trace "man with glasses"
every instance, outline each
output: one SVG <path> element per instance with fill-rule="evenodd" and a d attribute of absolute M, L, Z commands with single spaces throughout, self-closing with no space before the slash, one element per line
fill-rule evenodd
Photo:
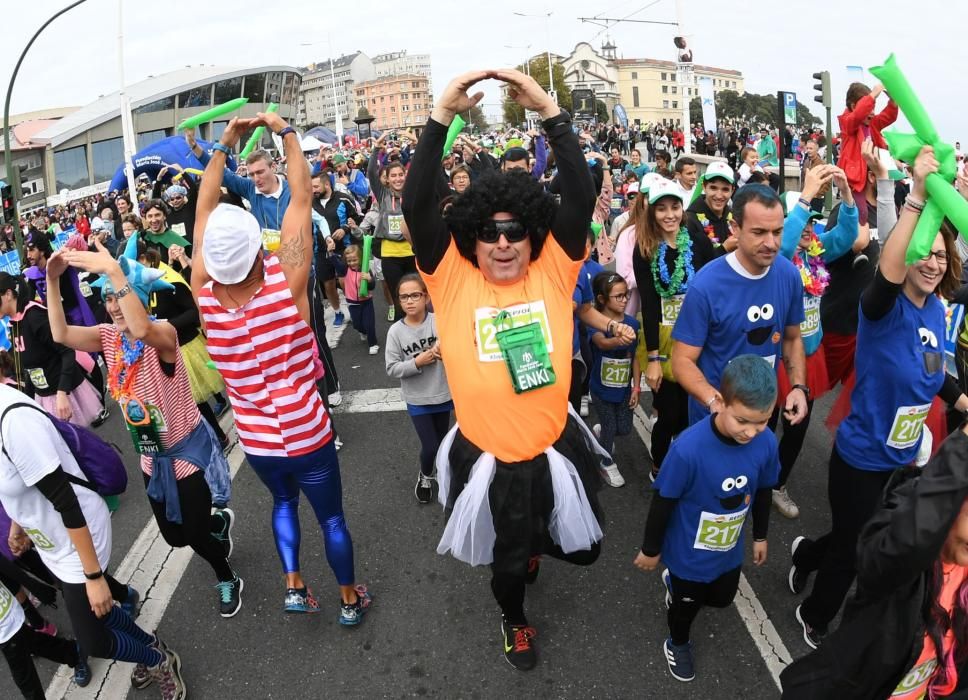
<path fill-rule="evenodd" d="M 541 553 L 584 566 L 597 560 L 602 534 L 598 519 L 599 449 L 593 434 L 568 408 L 572 353 L 572 295 L 586 252 L 586 235 L 596 199 L 592 178 L 567 114 L 532 78 L 512 69 L 464 73 L 449 84 L 433 108 L 404 187 L 403 206 L 418 265 L 433 299 L 442 357 L 448 372 L 458 425 L 446 437 L 438 454 L 440 499 L 451 514 L 438 550 L 474 565 L 492 565 L 491 589 L 502 611 L 503 653 L 513 667 L 527 671 L 536 665 L 535 633 L 524 614 L 525 585 L 536 577 Z M 447 130 L 456 113 L 465 113 L 483 99 L 483 91 L 468 97 L 467 90 L 485 79 L 501 80 L 516 103 L 540 114 L 559 169 L 560 206 L 525 172 L 497 172 L 479 177 L 456 199 L 443 218 L 439 200 L 440 159 Z M 633 330 L 611 320 L 604 331 L 632 339 Z M 475 509 L 491 517 L 468 517 Z M 552 519 L 552 512 L 570 515 Z"/>
<path fill-rule="evenodd" d="M 176 163 L 162 168 L 154 184 L 152 198 L 161 198 L 168 204 L 169 210 L 167 221 L 172 231 L 191 242 L 194 228 L 196 203 L 197 199 L 197 184 L 192 176 L 185 172 L 181 165 Z M 176 170 L 182 175 L 161 193 L 161 179 L 170 169 Z"/>

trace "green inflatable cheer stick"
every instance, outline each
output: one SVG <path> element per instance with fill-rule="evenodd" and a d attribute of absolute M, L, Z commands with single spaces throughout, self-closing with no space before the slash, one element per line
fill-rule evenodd
<path fill-rule="evenodd" d="M 373 235 L 365 235 L 363 238 L 363 249 L 361 265 L 361 273 L 366 274 L 369 272 L 372 250 Z M 367 296 L 368 292 L 368 282 L 365 278 L 360 280 L 359 291 L 359 298 L 363 298 Z"/>
<path fill-rule="evenodd" d="M 254 130 L 252 135 L 246 143 L 245 146 L 240 154 L 240 159 L 245 159 L 256 147 L 260 142 L 265 131 L 265 126 L 259 126 Z M 277 111 L 280 106 L 276 103 L 270 103 L 265 113 L 273 113 Z"/>
<path fill-rule="evenodd" d="M 443 149 L 442 159 L 450 152 L 457 137 L 466 124 L 460 114 L 457 114 L 449 126 Z"/>
<path fill-rule="evenodd" d="M 248 102 L 248 98 L 240 97 L 212 108 L 194 116 L 188 118 L 181 122 L 177 128 L 178 131 L 195 128 L 201 124 L 209 122 L 223 115 L 237 110 Z"/>
<path fill-rule="evenodd" d="M 880 80 L 889 96 L 898 106 L 914 129 L 919 138 L 925 143 L 932 143 L 938 140 L 938 135 L 932 121 L 906 78 L 898 66 L 894 54 L 891 54 L 882 66 L 871 67 L 870 72 Z"/>

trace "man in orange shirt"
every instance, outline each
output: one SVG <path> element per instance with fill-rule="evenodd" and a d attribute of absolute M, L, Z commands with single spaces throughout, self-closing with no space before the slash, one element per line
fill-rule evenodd
<path fill-rule="evenodd" d="M 572 354 L 572 295 L 586 251 L 586 235 L 596 198 L 591 176 L 569 118 L 532 78 L 513 70 L 469 72 L 455 79 L 437 101 L 410 167 L 402 203 L 419 269 L 433 298 L 443 361 L 448 370 L 458 426 L 446 437 L 438 455 L 441 503 L 452 512 L 438 550 L 472 564 L 492 565 L 492 590 L 502 610 L 503 649 L 508 662 L 526 671 L 535 665 L 534 628 L 529 626 L 523 610 L 526 583 L 535 579 L 541 553 L 586 566 L 598 558 L 601 537 L 596 494 L 601 450 L 588 428 L 567 407 Z M 455 114 L 477 105 L 484 93 L 467 96 L 468 88 L 489 77 L 506 82 L 510 96 L 524 108 L 538 112 L 558 163 L 561 198 L 560 206 L 525 172 L 497 172 L 480 177 L 455 198 L 444 219 L 440 213 L 437 183 L 446 131 Z M 612 320 L 603 331 L 632 340 L 633 330 Z"/>

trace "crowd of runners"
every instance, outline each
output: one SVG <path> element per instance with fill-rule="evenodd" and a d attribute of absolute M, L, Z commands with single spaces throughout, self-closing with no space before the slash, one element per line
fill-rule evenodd
<path fill-rule="evenodd" d="M 305 157 L 296 131 L 275 112 L 231 121 L 210 152 L 184 136 L 205 170 L 199 178 L 171 165 L 139 194 L 113 193 L 26 221 L 26 268 L 20 276 L 0 272 L 0 314 L 8 318 L 9 349 L 0 355 L 0 645 L 24 697 L 44 698 L 33 655 L 70 665 L 78 686 L 91 682 L 90 657 L 128 661 L 135 689 L 155 684 L 167 700 L 187 697 L 177 642 L 138 626 L 139 591 L 111 576 L 111 516 L 127 472 L 92 429 L 118 410 L 138 454 L 143 485 L 160 533 L 171 547 L 189 547 L 212 567 L 219 615 L 229 619 L 241 609 L 245 575 L 233 566 L 231 479 L 225 454 L 236 435 L 246 460 L 272 497 L 271 527 L 285 583 L 279 593 L 285 613 L 319 614 L 331 594 L 340 625 L 359 625 L 375 600 L 354 573 L 357 557 L 343 511 L 338 451 L 342 445 L 331 409 L 342 401 L 339 377 L 326 336 L 326 309 L 336 325 L 349 324 L 400 390 L 419 442 L 413 489 L 418 504 L 440 503 L 448 517 L 437 550 L 472 565 L 489 565 L 502 653 L 514 669 L 530 670 L 538 663 L 536 623 L 525 613 L 526 594 L 548 556 L 586 567 L 595 563 L 605 541 L 599 491 L 625 485 L 622 471 L 639 470 L 653 481 L 635 567 L 662 577 L 669 630 L 658 650 L 674 679 L 690 682 L 698 673 L 689 631 L 702 608 L 731 605 L 749 549 L 753 566 L 780 561 L 795 600 L 790 609 L 812 651 L 781 674 L 785 698 L 936 698 L 956 692 L 968 655 L 968 401 L 961 336 L 953 364 L 945 355 L 947 305 L 968 302 L 962 275 L 968 247 L 945 219 L 925 257 L 906 257 L 941 157 L 928 145 L 908 164 L 890 159 L 881 131 L 897 118 L 897 108 L 880 86 L 850 85 L 834 164 L 825 162 L 815 134 L 785 142 L 769 127 L 693 134 L 713 162 L 673 154 L 684 133 L 578 124 L 531 78 L 511 69 L 468 72 L 447 85 L 421 132 L 386 133 L 352 149 L 337 144 Z M 797 536 L 790 553 L 767 549 L 770 516 L 797 518 L 795 467 L 820 398 L 839 391 L 827 421 L 833 432 L 828 474 L 829 530 Z M 475 86 L 490 79 L 503 83 L 510 98 L 541 117 L 538 130 L 448 134 L 450 123 L 482 100 Z M 336 588 L 318 599 L 301 574 L 298 506 L 302 494 L 318 521 Z M 279 135 L 284 152 L 253 151 L 240 174 L 225 166 L 243 135 L 260 125 Z M 636 443 L 634 462 L 617 464 L 614 444 L 630 434 L 635 412 L 644 411 L 653 431 L 650 451 Z M 800 192 L 777 194 L 776 156 L 803 152 Z M 73 635 L 60 637 L 41 611 L 61 595 Z M 374 295 L 385 298 L 390 331 L 378 336 Z M 218 420 L 230 409 L 235 422 L 227 433 Z M 955 186 L 968 198 L 968 181 L 960 173 Z"/>

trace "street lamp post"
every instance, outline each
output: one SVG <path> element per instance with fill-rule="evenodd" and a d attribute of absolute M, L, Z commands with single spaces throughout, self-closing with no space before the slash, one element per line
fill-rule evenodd
<path fill-rule="evenodd" d="M 551 37 L 550 28 L 550 22 L 553 12 L 550 8 L 546 13 L 538 14 L 530 14 L 518 12 L 514 12 L 513 14 L 520 17 L 535 18 L 545 17 L 546 23 L 546 45 L 547 63 L 549 75 L 549 94 L 556 99 L 556 95 L 553 82 L 553 72 L 550 48 Z"/>
<path fill-rule="evenodd" d="M 47 26 L 66 12 L 86 2 L 86 0 L 77 0 L 54 14 L 36 31 L 27 44 L 20 55 L 10 78 L 4 105 L 3 123 L 4 139 L 4 153 L 7 182 L 14 188 L 14 214 L 18 221 L 14 227 L 17 248 L 21 258 L 23 254 L 23 234 L 19 226 L 19 198 L 20 194 L 19 179 L 19 172 L 15 174 L 16 182 L 11 175 L 13 171 L 12 167 L 9 116 L 12 91 L 20 68 L 27 53 L 35 41 Z"/>

